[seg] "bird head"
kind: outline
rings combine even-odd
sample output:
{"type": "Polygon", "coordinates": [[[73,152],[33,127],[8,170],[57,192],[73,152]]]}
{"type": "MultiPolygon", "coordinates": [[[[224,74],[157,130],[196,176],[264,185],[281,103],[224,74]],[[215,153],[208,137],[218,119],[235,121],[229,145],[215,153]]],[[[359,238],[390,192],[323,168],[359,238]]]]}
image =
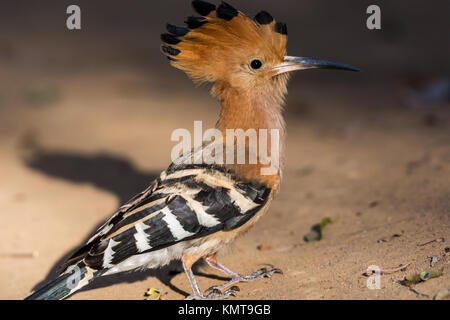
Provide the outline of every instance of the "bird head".
{"type": "Polygon", "coordinates": [[[162,52],[168,57],[172,66],[184,71],[197,83],[214,82],[213,93],[229,87],[239,90],[245,91],[257,89],[263,90],[269,86],[283,88],[286,84],[289,75],[292,71],[316,68],[330,68],[357,71],[356,68],[343,64],[322,60],[299,57],[286,56],[287,40],[287,27],[284,23],[276,22],[270,14],[265,11],[260,11],[253,20],[223,1],[219,6],[200,0],[195,0],[191,3],[194,9],[200,16],[190,16],[186,21],[187,27],[183,27],[167,24],[167,33],[160,35],[164,43],[161,48],[162,52]]]}

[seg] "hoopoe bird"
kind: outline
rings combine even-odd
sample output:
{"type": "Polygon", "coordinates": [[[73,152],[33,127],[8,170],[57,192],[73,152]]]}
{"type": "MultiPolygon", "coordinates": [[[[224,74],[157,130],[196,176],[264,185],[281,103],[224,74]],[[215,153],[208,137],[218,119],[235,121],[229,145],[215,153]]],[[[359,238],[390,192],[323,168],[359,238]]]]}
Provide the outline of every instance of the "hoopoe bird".
{"type": "MultiPolygon", "coordinates": [[[[256,163],[195,163],[184,161],[174,161],[150,187],[130,200],[99,228],[86,244],[73,254],[61,268],[61,273],[58,278],[31,295],[26,299],[63,299],[85,286],[96,278],[130,270],[161,267],[176,259],[181,261],[193,292],[186,299],[222,299],[236,295],[236,283],[253,281],[282,271],[276,268],[269,270],[263,268],[249,275],[242,275],[217,262],[216,252],[249,230],[268,209],[280,184],[282,163],[270,174],[262,174],[262,169],[271,166],[258,155],[256,163]],[[202,258],[209,266],[222,272],[230,278],[229,282],[213,287],[203,293],[198,286],[191,267],[202,258]],[[78,274],[78,282],[71,281],[75,270],[78,274]]],[[[200,16],[190,17],[186,20],[187,28],[167,24],[167,33],[161,35],[163,43],[161,50],[169,59],[172,66],[184,71],[197,83],[213,83],[211,92],[221,103],[220,117],[215,128],[224,134],[231,129],[269,130],[267,139],[279,144],[278,152],[282,160],[284,155],[285,124],[282,113],[288,78],[292,71],[319,68],[330,68],[357,71],[354,67],[334,62],[286,55],[287,35],[286,24],[275,21],[269,13],[262,11],[252,19],[225,2],[217,6],[201,0],[194,0],[191,5],[200,16]],[[276,131],[278,140],[270,139],[276,131]]],[[[237,139],[225,141],[224,149],[235,149],[237,139]]],[[[257,151],[246,145],[244,151],[247,159],[257,151]]],[[[189,156],[196,156],[199,150],[193,150],[189,156]]]]}

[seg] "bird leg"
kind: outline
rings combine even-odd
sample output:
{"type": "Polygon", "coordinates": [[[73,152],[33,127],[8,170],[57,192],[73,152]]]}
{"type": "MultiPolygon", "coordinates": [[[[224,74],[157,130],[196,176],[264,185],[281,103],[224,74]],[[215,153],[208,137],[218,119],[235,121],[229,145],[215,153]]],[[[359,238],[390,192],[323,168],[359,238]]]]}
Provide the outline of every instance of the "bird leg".
{"type": "Polygon", "coordinates": [[[205,292],[211,291],[213,292],[218,290],[220,292],[228,287],[233,286],[231,289],[234,291],[239,291],[238,287],[232,285],[242,282],[249,282],[261,279],[266,277],[269,278],[274,274],[277,273],[283,274],[282,270],[277,268],[272,268],[271,270],[267,270],[267,268],[262,268],[251,274],[247,275],[242,275],[235,272],[226,267],[218,262],[215,256],[211,255],[204,258],[207,264],[213,268],[222,272],[229,276],[231,279],[230,281],[221,285],[211,287],[205,292]]]}
{"type": "Polygon", "coordinates": [[[236,290],[232,288],[223,292],[213,289],[210,293],[206,295],[201,292],[199,288],[193,273],[192,270],[192,265],[198,260],[199,256],[183,256],[182,259],[183,268],[187,276],[190,283],[192,289],[192,293],[185,300],[219,300],[228,298],[230,296],[236,296],[236,290]]]}

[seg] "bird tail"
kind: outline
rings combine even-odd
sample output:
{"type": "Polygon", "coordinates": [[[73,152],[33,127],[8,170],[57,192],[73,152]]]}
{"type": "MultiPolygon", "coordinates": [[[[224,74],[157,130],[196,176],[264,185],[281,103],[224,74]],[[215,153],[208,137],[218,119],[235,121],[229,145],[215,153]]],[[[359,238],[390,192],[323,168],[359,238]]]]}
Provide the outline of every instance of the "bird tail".
{"type": "Polygon", "coordinates": [[[80,263],[69,266],[64,273],[57,278],[29,296],[24,300],[59,300],[64,299],[88,284],[95,276],[95,271],[86,266],[83,262],[78,262],[80,263]]]}

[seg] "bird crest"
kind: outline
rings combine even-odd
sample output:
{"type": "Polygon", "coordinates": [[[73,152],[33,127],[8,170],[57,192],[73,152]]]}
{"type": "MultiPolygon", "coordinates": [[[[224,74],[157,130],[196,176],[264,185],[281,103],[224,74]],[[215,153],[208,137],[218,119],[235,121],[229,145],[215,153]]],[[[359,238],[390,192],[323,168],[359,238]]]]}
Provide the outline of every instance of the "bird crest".
{"type": "Polygon", "coordinates": [[[200,0],[195,0],[191,3],[194,9],[200,16],[189,16],[185,22],[188,27],[183,27],[167,24],[167,33],[161,34],[161,39],[164,43],[161,47],[162,52],[169,58],[172,66],[184,71],[197,83],[223,81],[231,84],[235,81],[245,82],[246,73],[256,73],[259,69],[263,70],[265,65],[273,65],[281,62],[286,54],[287,36],[287,29],[286,24],[275,21],[271,15],[265,11],[259,12],[253,20],[224,1],[219,6],[200,0]]]}

